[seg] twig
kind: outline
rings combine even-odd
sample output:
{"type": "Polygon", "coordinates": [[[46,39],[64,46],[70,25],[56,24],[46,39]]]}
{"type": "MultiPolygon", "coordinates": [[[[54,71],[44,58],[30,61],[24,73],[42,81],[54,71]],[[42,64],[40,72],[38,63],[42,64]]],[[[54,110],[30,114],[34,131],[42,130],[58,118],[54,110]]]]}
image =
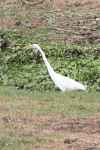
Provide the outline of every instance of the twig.
{"type": "Polygon", "coordinates": [[[100,142],[94,144],[96,145],[96,146],[100,144],[100,142]]]}
{"type": "Polygon", "coordinates": [[[80,29],[85,29],[89,30],[96,31],[96,29],[90,28],[83,26],[77,26],[79,27],[75,27],[73,28],[80,29]]]}
{"type": "Polygon", "coordinates": [[[75,34],[80,35],[80,33],[69,30],[67,30],[59,28],[51,28],[50,26],[50,29],[62,31],[70,33],[74,33],[75,34]]]}
{"type": "Polygon", "coordinates": [[[93,35],[95,36],[85,37],[87,36],[83,37],[80,37],[80,39],[87,39],[96,38],[100,38],[100,36],[98,35],[93,35]]]}
{"type": "Polygon", "coordinates": [[[81,35],[92,34],[92,32],[85,32],[87,33],[83,32],[76,32],[71,30],[67,30],[59,28],[50,28],[50,29],[62,31],[75,34],[77,35],[81,35]]]}
{"type": "Polygon", "coordinates": [[[23,0],[24,3],[30,5],[36,5],[43,2],[45,0],[40,0],[33,2],[28,2],[27,0],[23,0]]]}

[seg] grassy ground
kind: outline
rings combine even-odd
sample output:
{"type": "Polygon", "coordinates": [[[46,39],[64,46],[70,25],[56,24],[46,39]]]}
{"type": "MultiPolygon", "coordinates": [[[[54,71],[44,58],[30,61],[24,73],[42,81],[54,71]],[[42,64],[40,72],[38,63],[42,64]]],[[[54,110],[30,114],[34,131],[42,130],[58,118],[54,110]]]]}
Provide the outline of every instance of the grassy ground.
{"type": "MultiPolygon", "coordinates": [[[[89,150],[100,149],[100,92],[85,92],[81,91],[65,92],[66,93],[61,92],[41,91],[43,92],[35,91],[21,90],[17,90],[11,87],[0,87],[0,150],[20,150],[18,149],[26,150],[31,150],[35,149],[44,150],[48,149],[59,150],[64,150],[68,149],[73,150],[89,150]]],[[[30,39],[33,39],[33,42],[42,43],[42,41],[49,43],[56,43],[54,42],[65,44],[73,43],[77,45],[87,46],[91,46],[92,43],[100,47],[100,34],[99,36],[100,28],[100,0],[93,0],[89,1],[85,0],[80,1],[74,0],[67,1],[63,0],[56,0],[52,1],[48,0],[43,2],[43,4],[39,4],[34,6],[24,5],[21,1],[9,0],[4,1],[0,1],[0,27],[9,28],[15,32],[18,31],[19,35],[24,33],[28,40],[26,43],[29,43],[30,39]]],[[[4,42],[6,35],[0,38],[4,39],[0,46],[1,46],[4,51],[7,46],[7,41],[4,42]]],[[[18,37],[15,43],[15,39],[12,39],[12,42],[15,47],[19,45],[18,37]]],[[[100,53],[98,50],[98,58],[100,53]]]]}
{"type": "Polygon", "coordinates": [[[91,146],[94,142],[94,146],[98,145],[100,149],[99,136],[99,128],[100,122],[99,118],[100,112],[100,93],[89,93],[81,91],[65,92],[66,93],[58,92],[53,92],[47,91],[41,92],[35,91],[17,90],[11,87],[0,87],[0,127],[1,125],[0,134],[0,148],[3,149],[31,149],[57,149],[58,145],[60,149],[66,149],[71,146],[71,148],[76,147],[80,144],[80,149],[84,147],[85,148],[91,146]],[[61,143],[59,146],[59,142],[61,143]],[[82,137],[79,136],[82,135],[82,137]]]}
{"type": "Polygon", "coordinates": [[[82,91],[74,91],[61,93],[63,92],[49,92],[51,91],[43,92],[33,91],[17,90],[13,88],[8,87],[6,88],[1,87],[0,89],[0,93],[1,97],[0,99],[3,106],[0,107],[8,107],[7,114],[11,115],[13,110],[13,116],[14,114],[18,116],[22,115],[29,117],[32,115],[49,114],[59,114],[63,116],[61,117],[72,116],[79,116],[84,118],[85,117],[89,115],[98,114],[100,111],[99,105],[100,101],[100,95],[98,92],[93,93],[89,93],[82,91]]]}

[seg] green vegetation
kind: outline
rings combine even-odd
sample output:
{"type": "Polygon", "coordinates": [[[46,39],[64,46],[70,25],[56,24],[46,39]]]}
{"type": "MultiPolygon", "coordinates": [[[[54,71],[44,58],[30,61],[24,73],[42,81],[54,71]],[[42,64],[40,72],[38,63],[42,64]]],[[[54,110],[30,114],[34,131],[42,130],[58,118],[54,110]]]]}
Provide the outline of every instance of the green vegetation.
{"type": "Polygon", "coordinates": [[[8,150],[9,150],[17,148],[17,149],[22,146],[29,144],[29,140],[24,139],[18,140],[20,139],[14,139],[4,138],[0,138],[0,149],[5,150],[3,149],[8,150]]]}
{"type": "Polygon", "coordinates": [[[0,149],[10,150],[13,149],[18,150],[19,148],[24,150],[27,149],[32,149],[34,148],[29,148],[30,145],[41,145],[42,143],[46,143],[50,141],[48,140],[55,139],[62,139],[67,136],[64,135],[66,134],[59,134],[59,132],[44,135],[40,134],[42,128],[51,130],[51,123],[55,121],[56,124],[56,119],[60,116],[62,117],[60,118],[69,117],[78,117],[85,118],[88,116],[96,115],[100,113],[100,96],[99,92],[92,92],[88,93],[82,91],[78,92],[77,91],[69,92],[63,92],[65,93],[55,91],[55,92],[46,91],[40,92],[36,90],[32,91],[18,89],[20,90],[18,90],[12,87],[6,87],[0,86],[0,119],[0,125],[1,129],[0,134],[0,149]],[[42,115],[43,117],[48,116],[47,120],[46,121],[38,118],[42,115]],[[57,117],[53,119],[53,115],[57,117]]]}
{"type": "MultiPolygon", "coordinates": [[[[1,40],[0,67],[0,84],[2,85],[9,86],[14,86],[18,88],[32,89],[35,90],[35,89],[42,90],[49,90],[47,89],[54,90],[58,90],[58,89],[54,84],[50,77],[46,67],[45,63],[44,63],[40,53],[36,50],[32,49],[27,49],[29,50],[22,49],[24,46],[32,44],[37,42],[32,35],[35,35],[32,33],[28,35],[27,36],[26,38],[24,34],[19,35],[17,31],[15,31],[11,32],[10,30],[6,29],[1,29],[0,36],[2,37],[1,40]]],[[[91,45],[92,46],[88,47],[76,46],[72,44],[68,44],[66,45],[53,42],[50,43],[41,39],[38,43],[44,51],[48,60],[53,68],[56,72],[74,79],[84,84],[89,88],[87,89],[93,89],[98,91],[100,88],[100,77],[99,79],[100,73],[100,47],[91,45]]],[[[49,30],[45,31],[49,33],[49,30]]]]}
{"type": "MultiPolygon", "coordinates": [[[[63,92],[56,92],[50,91],[40,92],[36,90],[32,91],[22,90],[18,90],[14,88],[8,87],[0,87],[0,97],[1,95],[0,101],[2,101],[2,103],[5,103],[4,108],[6,107],[10,109],[6,111],[9,116],[13,111],[13,115],[15,116],[19,116],[20,118],[20,115],[24,116],[31,117],[31,115],[54,114],[60,114],[65,117],[66,116],[73,116],[87,117],[85,116],[96,114],[100,112],[100,108],[99,106],[100,100],[100,96],[99,92],[95,92],[90,93],[82,91],[78,92],[77,91],[67,92],[61,93],[63,92]],[[6,98],[7,100],[7,105],[5,102],[6,98]],[[3,97],[4,95],[4,99],[3,97]]],[[[5,114],[5,108],[2,112],[2,115],[5,114]]]]}
{"type": "Polygon", "coordinates": [[[73,3],[66,1],[55,1],[53,0],[49,2],[44,1],[43,3],[34,6],[25,4],[21,5],[21,1],[13,2],[4,1],[0,2],[1,7],[0,10],[0,17],[2,20],[0,23],[0,93],[0,150],[16,150],[23,149],[21,150],[50,149],[78,149],[99,148],[99,136],[97,136],[100,127],[99,123],[100,109],[100,38],[99,34],[100,30],[100,3],[88,1],[84,3],[80,1],[73,3]],[[23,47],[33,44],[34,43],[38,44],[43,50],[48,60],[55,72],[71,78],[83,84],[87,87],[87,91],[69,91],[63,92],[57,88],[50,77],[45,64],[39,51],[35,49],[23,49],[23,47]]]}

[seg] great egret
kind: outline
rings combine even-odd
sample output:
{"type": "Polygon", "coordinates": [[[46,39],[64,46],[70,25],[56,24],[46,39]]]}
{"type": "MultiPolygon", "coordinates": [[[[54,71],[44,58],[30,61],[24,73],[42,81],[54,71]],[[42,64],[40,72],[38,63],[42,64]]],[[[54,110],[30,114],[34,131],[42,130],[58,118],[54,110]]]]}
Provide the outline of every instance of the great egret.
{"type": "Polygon", "coordinates": [[[54,71],[50,65],[43,51],[40,47],[40,46],[36,44],[32,44],[34,45],[31,45],[23,48],[32,48],[33,47],[38,49],[41,53],[44,61],[47,67],[49,73],[51,77],[51,78],[60,89],[64,92],[66,90],[73,90],[77,89],[86,90],[86,87],[83,85],[79,83],[74,80],[67,77],[61,75],[55,72],[54,71]]]}

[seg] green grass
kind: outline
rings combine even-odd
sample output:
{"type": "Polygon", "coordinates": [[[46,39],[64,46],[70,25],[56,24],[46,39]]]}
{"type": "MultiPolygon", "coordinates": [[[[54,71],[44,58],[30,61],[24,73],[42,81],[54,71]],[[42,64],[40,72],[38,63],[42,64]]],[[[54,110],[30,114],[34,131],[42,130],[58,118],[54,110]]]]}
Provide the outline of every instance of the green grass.
{"type": "MultiPolygon", "coordinates": [[[[52,1],[46,5],[40,4],[36,6],[23,5],[21,12],[20,11],[20,7],[15,5],[4,5],[0,13],[0,17],[3,18],[6,26],[6,28],[0,28],[0,37],[1,35],[0,47],[3,43],[7,42],[7,47],[0,48],[0,60],[1,64],[0,69],[1,70],[0,75],[0,150],[20,150],[18,149],[26,150],[41,149],[44,143],[53,147],[52,144],[53,142],[55,148],[61,138],[60,144],[64,144],[64,139],[70,137],[69,132],[61,132],[65,124],[66,127],[66,121],[71,121],[70,117],[71,118],[89,118],[89,116],[93,116],[97,120],[96,116],[100,115],[100,93],[94,91],[100,91],[100,72],[99,74],[100,66],[100,60],[99,53],[100,47],[98,43],[98,38],[83,39],[78,41],[76,37],[75,43],[68,44],[69,38],[71,39],[73,33],[65,36],[65,32],[53,30],[49,27],[59,28],[67,30],[71,30],[77,32],[81,31],[74,27],[80,26],[86,26],[88,29],[89,23],[93,24],[93,19],[100,18],[100,13],[95,12],[95,8],[92,13],[90,11],[94,8],[90,1],[87,2],[88,8],[89,10],[85,12],[80,11],[80,7],[81,1],[73,4],[69,2],[67,5],[70,8],[65,11],[61,9],[52,7],[52,1]],[[69,77],[78,81],[87,86],[87,91],[79,91],[63,92],[58,90],[50,78],[47,69],[39,52],[35,52],[34,50],[22,50],[22,47],[33,44],[34,43],[38,43],[44,51],[48,60],[53,68],[56,72],[69,77]],[[18,20],[22,20],[20,26],[16,26],[15,22],[18,20]],[[89,47],[85,47],[85,41],[92,45],[89,47]],[[22,90],[18,88],[31,89],[32,90],[22,90]],[[7,28],[13,28],[13,31],[7,29],[7,28]],[[16,88],[7,86],[15,86],[16,88]],[[58,131],[54,128],[58,127],[58,131]],[[40,9],[39,6],[43,6],[40,9]],[[73,9],[69,9],[72,7],[73,9]]],[[[99,33],[99,24],[95,24],[89,27],[96,29],[93,34],[99,33]]],[[[82,136],[81,139],[85,139],[82,136]]],[[[66,146],[64,145],[67,149],[67,143],[66,146]]],[[[69,127],[71,128],[71,124],[69,127]]]]}
{"type": "Polygon", "coordinates": [[[35,91],[22,90],[18,90],[12,87],[4,87],[0,86],[0,125],[1,129],[0,134],[0,149],[9,150],[13,149],[16,150],[20,149],[24,150],[28,148],[31,149],[35,149],[31,146],[34,145],[34,144],[38,146],[44,143],[48,143],[51,139],[60,139],[65,138],[65,135],[60,133],[60,134],[54,132],[46,135],[42,135],[40,134],[41,128],[50,126],[50,122],[52,121],[52,116],[55,115],[57,119],[58,117],[59,119],[59,114],[63,118],[67,117],[72,118],[78,117],[85,118],[89,116],[100,114],[100,94],[99,92],[95,92],[91,93],[84,91],[78,91],[64,92],[64,93],[61,91],[57,92],[49,91],[41,91],[33,90],[35,91]],[[38,120],[38,117],[42,115],[45,119],[45,116],[49,115],[49,117],[47,120],[48,125],[46,125],[46,121],[38,120]],[[34,128],[34,124],[39,130],[39,131],[35,129],[34,128]]]}
{"type": "Polygon", "coordinates": [[[88,115],[92,115],[97,114],[100,112],[100,108],[98,107],[100,102],[100,94],[97,92],[92,92],[90,93],[82,91],[77,91],[65,92],[63,93],[62,91],[58,92],[48,91],[41,91],[41,92],[34,90],[36,91],[32,91],[18,90],[14,88],[10,87],[0,87],[0,100],[5,106],[3,107],[9,107],[9,109],[6,113],[10,115],[13,112],[15,115],[20,116],[21,114],[26,116],[29,117],[30,115],[49,114],[60,114],[63,116],[76,116],[85,117],[88,115]],[[7,104],[6,102],[5,100],[7,100],[7,104]]]}
{"type": "Polygon", "coordinates": [[[24,145],[29,144],[29,141],[24,139],[18,140],[20,139],[11,139],[13,140],[6,138],[0,138],[0,149],[5,150],[17,149],[15,150],[19,149],[19,147],[24,145]]]}

